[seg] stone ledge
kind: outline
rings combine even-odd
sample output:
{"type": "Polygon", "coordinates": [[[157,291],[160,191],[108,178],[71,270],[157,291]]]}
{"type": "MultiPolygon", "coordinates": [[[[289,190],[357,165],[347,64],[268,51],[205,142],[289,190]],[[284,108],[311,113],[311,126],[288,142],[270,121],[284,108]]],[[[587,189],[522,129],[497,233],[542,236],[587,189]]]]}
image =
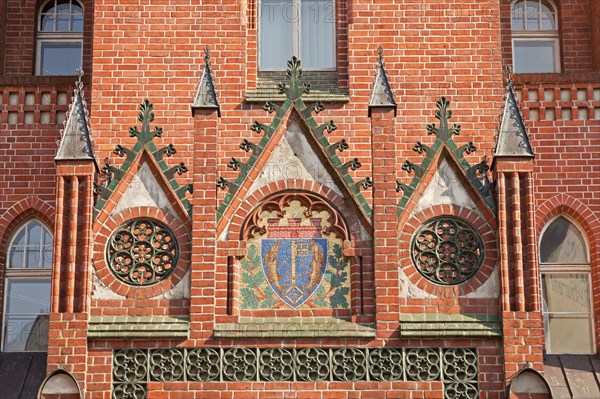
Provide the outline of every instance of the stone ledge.
{"type": "MultiPolygon", "coordinates": [[[[348,94],[340,93],[335,93],[315,91],[312,91],[308,94],[304,94],[302,97],[303,102],[307,103],[320,101],[324,103],[350,103],[350,97],[348,94]]],[[[250,92],[247,92],[245,96],[244,101],[248,103],[263,103],[267,101],[276,102],[284,102],[286,98],[285,95],[272,91],[254,91],[250,92]]]]}
{"type": "Polygon", "coordinates": [[[93,316],[90,318],[88,338],[114,339],[131,338],[187,338],[189,329],[189,318],[185,316],[145,316],[141,317],[129,316],[93,316]]]}
{"type": "Polygon", "coordinates": [[[213,336],[216,338],[374,338],[376,333],[373,324],[356,324],[347,319],[342,319],[331,317],[280,318],[250,318],[240,317],[239,323],[224,323],[215,325],[213,336]]]}
{"type": "Polygon", "coordinates": [[[421,314],[408,314],[400,316],[400,330],[401,336],[414,337],[500,337],[502,333],[501,321],[499,315],[489,315],[483,314],[469,315],[421,314]]]}

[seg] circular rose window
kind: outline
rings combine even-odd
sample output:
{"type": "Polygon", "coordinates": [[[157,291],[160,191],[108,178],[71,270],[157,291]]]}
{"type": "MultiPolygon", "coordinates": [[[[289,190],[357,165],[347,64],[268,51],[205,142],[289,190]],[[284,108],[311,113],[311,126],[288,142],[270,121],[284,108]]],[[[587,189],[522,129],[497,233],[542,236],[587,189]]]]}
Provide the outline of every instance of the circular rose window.
{"type": "Polygon", "coordinates": [[[484,246],[481,238],[476,229],[464,221],[456,218],[444,216],[428,220],[414,234],[411,244],[411,255],[413,262],[417,269],[425,278],[434,283],[444,285],[456,285],[464,282],[473,276],[480,268],[484,259],[484,246]]]}
{"type": "Polygon", "coordinates": [[[106,254],[109,267],[113,274],[124,283],[137,286],[145,286],[155,284],[168,277],[173,271],[177,263],[179,253],[177,240],[171,230],[160,222],[150,219],[133,219],[122,225],[113,233],[108,242],[106,254]]]}

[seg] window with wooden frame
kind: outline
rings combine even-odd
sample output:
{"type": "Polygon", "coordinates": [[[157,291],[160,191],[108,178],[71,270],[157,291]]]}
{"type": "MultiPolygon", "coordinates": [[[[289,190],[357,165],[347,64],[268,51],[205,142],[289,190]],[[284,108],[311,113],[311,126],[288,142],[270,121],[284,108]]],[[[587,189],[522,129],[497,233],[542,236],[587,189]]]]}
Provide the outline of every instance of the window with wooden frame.
{"type": "Polygon", "coordinates": [[[48,0],[40,7],[37,24],[37,43],[36,66],[36,75],[47,76],[68,76],[75,75],[77,69],[81,67],[82,63],[83,34],[84,18],[83,6],[76,0],[48,0]]]}
{"type": "Polygon", "coordinates": [[[259,70],[285,70],[289,59],[294,56],[300,59],[304,70],[334,70],[336,66],[336,17],[334,0],[261,0],[259,10],[258,39],[258,64],[259,70]]]}
{"type": "Polygon", "coordinates": [[[517,0],[511,3],[511,22],[513,57],[513,68],[515,73],[545,73],[560,72],[558,16],[556,6],[548,0],[517,0]]]}
{"type": "Polygon", "coordinates": [[[591,289],[591,272],[589,252],[586,240],[578,227],[564,216],[559,216],[547,224],[541,235],[540,244],[540,262],[542,293],[542,308],[544,321],[546,352],[556,354],[588,354],[595,353],[593,311],[591,289]]]}
{"type": "Polygon", "coordinates": [[[46,351],[48,347],[48,319],[49,315],[53,242],[52,236],[48,228],[36,219],[31,219],[17,228],[10,239],[6,259],[4,294],[4,304],[2,338],[2,351],[46,351]]]}

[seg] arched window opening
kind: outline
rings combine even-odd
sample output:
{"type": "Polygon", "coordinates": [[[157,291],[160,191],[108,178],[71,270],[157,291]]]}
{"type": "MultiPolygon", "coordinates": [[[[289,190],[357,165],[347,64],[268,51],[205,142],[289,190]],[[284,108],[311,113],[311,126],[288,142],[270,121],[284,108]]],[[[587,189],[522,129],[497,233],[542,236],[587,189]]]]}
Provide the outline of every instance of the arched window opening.
{"type": "Polygon", "coordinates": [[[49,0],[40,7],[37,28],[37,54],[36,75],[66,76],[75,75],[77,69],[81,67],[82,61],[83,33],[84,17],[82,5],[76,0],[49,0]]]}
{"type": "Polygon", "coordinates": [[[535,73],[560,72],[558,20],[556,8],[549,0],[517,0],[511,4],[511,21],[513,52],[513,68],[516,73],[535,73]]]}
{"type": "Polygon", "coordinates": [[[543,303],[543,311],[547,353],[589,354],[595,352],[593,325],[593,309],[591,301],[591,275],[588,250],[586,242],[582,233],[573,223],[563,216],[559,216],[549,223],[543,232],[540,241],[540,261],[543,303]]]}
{"type": "Polygon", "coordinates": [[[38,219],[32,219],[19,227],[11,237],[8,248],[4,287],[5,291],[3,328],[2,333],[2,350],[7,351],[46,351],[48,338],[48,323],[50,296],[53,240],[50,232],[38,219]]]}

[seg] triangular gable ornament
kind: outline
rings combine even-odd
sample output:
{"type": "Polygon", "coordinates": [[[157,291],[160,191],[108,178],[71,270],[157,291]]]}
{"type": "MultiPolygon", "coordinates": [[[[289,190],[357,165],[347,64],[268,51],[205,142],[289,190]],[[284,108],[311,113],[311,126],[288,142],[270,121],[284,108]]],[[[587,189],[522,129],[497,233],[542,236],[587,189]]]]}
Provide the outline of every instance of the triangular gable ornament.
{"type": "Polygon", "coordinates": [[[89,115],[84,95],[82,77],[84,73],[82,69],[77,70],[78,79],[75,83],[75,87],[71,105],[61,133],[61,137],[55,161],[74,160],[93,160],[97,166],[91,136],[91,129],[89,123],[89,115]]]}

